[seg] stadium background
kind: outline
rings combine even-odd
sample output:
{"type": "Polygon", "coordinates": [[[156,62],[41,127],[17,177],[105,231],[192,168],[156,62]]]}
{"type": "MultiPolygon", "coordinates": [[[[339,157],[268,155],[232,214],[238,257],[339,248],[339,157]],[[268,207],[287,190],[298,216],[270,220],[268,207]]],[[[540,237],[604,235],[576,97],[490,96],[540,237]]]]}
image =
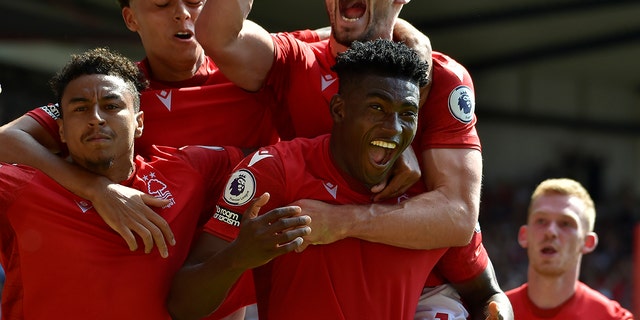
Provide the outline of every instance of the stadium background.
{"type": "MultiPolygon", "coordinates": [[[[448,54],[467,66],[475,81],[478,130],[483,143],[484,181],[480,218],[485,241],[503,289],[510,289],[525,281],[527,257],[516,241],[517,228],[525,221],[526,208],[532,188],[543,178],[565,176],[579,180],[588,188],[596,201],[598,213],[596,229],[601,238],[597,251],[584,257],[581,280],[639,313],[639,294],[633,295],[635,275],[633,259],[633,230],[640,217],[640,160],[640,18],[640,2],[633,0],[497,0],[475,1],[451,0],[441,3],[415,0],[406,5],[401,16],[430,36],[434,49],[448,54]]],[[[32,108],[51,101],[52,97],[46,83],[50,76],[67,61],[69,55],[96,46],[108,46],[138,60],[144,56],[137,36],[125,29],[115,0],[22,0],[0,2],[3,18],[0,23],[0,123],[4,124],[32,108]]],[[[326,26],[327,20],[322,0],[258,0],[250,17],[272,32],[326,26]]]]}

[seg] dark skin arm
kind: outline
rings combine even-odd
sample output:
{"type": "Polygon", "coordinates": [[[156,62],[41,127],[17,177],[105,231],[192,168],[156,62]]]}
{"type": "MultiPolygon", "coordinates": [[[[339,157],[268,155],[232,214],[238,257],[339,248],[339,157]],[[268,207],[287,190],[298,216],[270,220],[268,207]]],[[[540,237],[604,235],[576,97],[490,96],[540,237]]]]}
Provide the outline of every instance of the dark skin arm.
{"type": "Polygon", "coordinates": [[[471,319],[476,320],[514,320],[513,311],[509,300],[498,284],[491,261],[490,261],[483,273],[470,280],[460,283],[456,283],[452,284],[461,296],[463,301],[465,301],[471,315],[471,319]]]}
{"type": "Polygon", "coordinates": [[[203,233],[192,249],[188,259],[174,277],[168,300],[168,309],[174,319],[199,319],[213,312],[224,300],[229,290],[245,271],[262,265],[283,254],[293,251],[302,244],[302,236],[307,235],[311,231],[308,226],[310,222],[310,217],[300,215],[300,208],[292,206],[273,209],[263,215],[258,216],[260,209],[269,201],[269,194],[266,193],[253,201],[250,207],[244,212],[238,237],[230,243],[208,233],[203,233]]]}

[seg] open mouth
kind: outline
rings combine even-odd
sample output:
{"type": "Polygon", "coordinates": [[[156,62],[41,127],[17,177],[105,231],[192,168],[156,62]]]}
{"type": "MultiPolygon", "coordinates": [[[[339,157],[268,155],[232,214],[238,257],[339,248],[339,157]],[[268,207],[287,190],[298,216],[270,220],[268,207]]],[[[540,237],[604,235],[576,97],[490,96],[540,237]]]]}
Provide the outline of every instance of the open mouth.
{"type": "Polygon", "coordinates": [[[388,164],[392,159],[396,149],[398,143],[379,140],[375,140],[370,143],[372,147],[370,150],[370,158],[373,163],[380,166],[384,166],[388,164]]]}
{"type": "Polygon", "coordinates": [[[545,247],[541,249],[541,252],[546,255],[553,254],[554,254],[558,251],[552,247],[545,247]]]}
{"type": "Polygon", "coordinates": [[[183,31],[185,32],[179,32],[175,34],[175,37],[185,40],[191,39],[193,36],[194,35],[190,32],[189,32],[183,31]]]}
{"type": "Polygon", "coordinates": [[[340,14],[342,19],[346,21],[354,22],[359,20],[365,14],[367,7],[366,2],[361,0],[340,0],[340,14]]]}

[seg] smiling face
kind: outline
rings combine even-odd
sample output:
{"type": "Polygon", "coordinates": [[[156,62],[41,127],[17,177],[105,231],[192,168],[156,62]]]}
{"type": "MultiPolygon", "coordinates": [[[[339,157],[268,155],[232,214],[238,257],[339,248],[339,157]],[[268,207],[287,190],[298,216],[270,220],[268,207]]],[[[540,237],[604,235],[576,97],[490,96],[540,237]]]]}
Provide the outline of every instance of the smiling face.
{"type": "Polygon", "coordinates": [[[409,2],[409,0],[325,0],[326,6],[329,16],[332,29],[332,37],[340,44],[346,47],[350,46],[354,40],[362,41],[371,40],[379,38],[386,39],[391,39],[394,24],[404,4],[409,2]]]}
{"type": "Polygon", "coordinates": [[[331,104],[331,110],[334,120],[331,142],[332,155],[337,166],[350,176],[363,183],[367,189],[374,185],[379,183],[386,179],[395,161],[411,143],[416,134],[419,96],[419,90],[418,85],[408,80],[371,74],[358,77],[358,81],[341,82],[342,93],[333,97],[331,104]]]}
{"type": "Polygon", "coordinates": [[[183,0],[132,0],[129,7],[123,7],[122,12],[125,23],[130,30],[138,33],[150,62],[164,65],[191,69],[199,60],[203,54],[203,49],[196,40],[194,34],[195,22],[203,7],[205,1],[183,0]]]}
{"type": "Polygon", "coordinates": [[[543,194],[532,200],[529,210],[528,224],[521,227],[518,237],[520,245],[527,249],[531,269],[542,276],[557,277],[566,273],[578,273],[582,255],[591,252],[597,244],[597,236],[592,232],[588,232],[588,224],[584,216],[586,207],[585,203],[578,197],[559,193],[550,192],[543,194]]]}
{"type": "Polygon", "coordinates": [[[61,106],[63,118],[59,120],[61,140],[66,143],[73,161],[93,172],[107,176],[118,182],[127,178],[132,168],[134,138],[139,137],[142,133],[143,124],[142,113],[134,110],[135,101],[134,88],[118,77],[99,74],[81,76],[69,82],[61,98],[61,106]]]}

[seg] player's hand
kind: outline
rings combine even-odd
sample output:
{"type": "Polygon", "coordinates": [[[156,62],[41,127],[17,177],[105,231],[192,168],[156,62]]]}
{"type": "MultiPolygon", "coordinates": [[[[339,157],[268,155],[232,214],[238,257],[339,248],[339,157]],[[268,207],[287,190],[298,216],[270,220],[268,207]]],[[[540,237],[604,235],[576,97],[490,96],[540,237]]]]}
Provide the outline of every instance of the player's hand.
{"type": "Polygon", "coordinates": [[[371,192],[376,193],[373,200],[377,202],[399,196],[405,192],[414,184],[420,180],[421,172],[417,158],[412,148],[408,147],[394,164],[391,175],[391,179],[387,185],[386,181],[371,188],[371,192]]]}
{"type": "Polygon", "coordinates": [[[311,221],[310,225],[312,232],[305,236],[303,244],[296,249],[296,252],[302,252],[310,245],[315,245],[328,244],[345,238],[345,231],[343,229],[345,225],[342,220],[345,216],[336,211],[345,210],[350,206],[344,205],[332,205],[321,201],[308,199],[294,201],[291,205],[298,206],[302,209],[302,213],[310,217],[311,221]]]}
{"type": "Polygon", "coordinates": [[[175,246],[175,238],[167,222],[149,207],[161,207],[169,204],[168,200],[159,199],[135,189],[111,182],[105,179],[105,184],[99,187],[102,191],[94,193],[98,196],[89,199],[103,220],[125,240],[131,251],[137,250],[138,246],[134,233],[140,237],[144,244],[146,253],[150,253],[155,243],[162,257],[166,258],[168,254],[168,243],[175,246]]]}
{"type": "Polygon", "coordinates": [[[303,237],[311,233],[310,223],[312,218],[302,214],[299,206],[289,206],[276,208],[262,215],[258,215],[262,207],[268,202],[270,197],[269,193],[265,193],[253,200],[251,204],[244,213],[241,223],[239,235],[231,244],[243,259],[242,266],[248,268],[258,267],[283,254],[296,250],[303,242],[303,237]]]}
{"type": "Polygon", "coordinates": [[[498,303],[495,301],[491,301],[487,307],[487,311],[486,309],[487,315],[486,320],[503,320],[503,316],[500,314],[499,309],[498,303]]]}

